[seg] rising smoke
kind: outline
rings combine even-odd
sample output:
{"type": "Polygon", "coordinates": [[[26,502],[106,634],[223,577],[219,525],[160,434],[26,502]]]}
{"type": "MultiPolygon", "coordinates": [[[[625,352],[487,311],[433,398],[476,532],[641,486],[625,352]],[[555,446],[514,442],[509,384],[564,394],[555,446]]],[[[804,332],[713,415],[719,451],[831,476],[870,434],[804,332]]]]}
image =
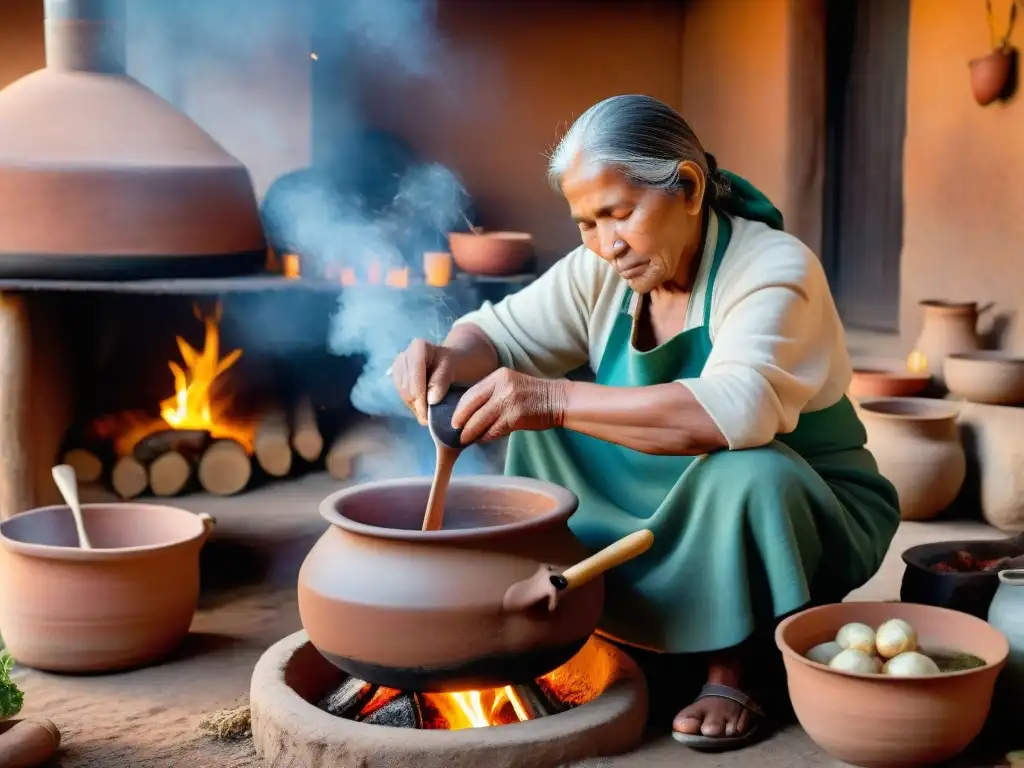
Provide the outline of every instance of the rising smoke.
{"type": "MultiPolygon", "coordinates": [[[[436,25],[436,0],[128,0],[129,72],[204,125],[203,112],[212,106],[188,103],[182,84],[224,73],[250,72],[258,63],[265,69],[267,57],[296,56],[315,46],[319,62],[332,62],[340,80],[330,88],[329,110],[338,129],[331,134],[333,165],[297,171],[273,182],[262,211],[272,241],[287,243],[314,271],[373,259],[385,269],[422,264],[422,252],[445,249],[445,234],[466,224],[470,200],[455,172],[427,158],[396,158],[393,143],[382,141],[361,115],[359,83],[352,83],[353,73],[381,70],[411,78],[430,78],[442,44],[436,25]]],[[[328,330],[327,346],[335,354],[365,358],[365,366],[351,393],[352,406],[369,416],[411,417],[386,373],[396,355],[416,337],[441,342],[455,318],[477,302],[472,289],[462,285],[444,293],[381,289],[363,285],[344,291],[328,330]]],[[[212,103],[213,123],[256,139],[270,151],[279,150],[295,134],[286,105],[262,92],[251,77],[212,103]]],[[[432,450],[424,430],[411,421],[401,440],[415,456],[395,457],[398,464],[430,467],[432,450]]],[[[478,463],[467,455],[462,468],[478,463]]]]}

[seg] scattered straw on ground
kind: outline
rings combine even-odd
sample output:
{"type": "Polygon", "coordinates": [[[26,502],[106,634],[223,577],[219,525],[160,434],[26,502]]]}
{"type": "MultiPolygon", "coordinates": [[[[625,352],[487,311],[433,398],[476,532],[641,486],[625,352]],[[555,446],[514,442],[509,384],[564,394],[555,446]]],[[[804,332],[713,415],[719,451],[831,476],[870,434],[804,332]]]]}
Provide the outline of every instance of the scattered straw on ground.
{"type": "Polygon", "coordinates": [[[252,737],[250,710],[249,703],[246,701],[235,706],[206,714],[200,721],[199,726],[200,730],[216,739],[234,741],[244,740],[252,737]]]}

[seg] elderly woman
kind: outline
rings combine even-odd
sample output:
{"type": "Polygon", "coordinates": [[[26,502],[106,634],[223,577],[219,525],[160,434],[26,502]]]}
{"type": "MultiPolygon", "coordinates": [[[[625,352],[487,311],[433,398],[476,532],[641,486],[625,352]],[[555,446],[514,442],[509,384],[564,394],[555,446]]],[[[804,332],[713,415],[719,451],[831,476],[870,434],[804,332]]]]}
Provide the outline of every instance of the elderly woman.
{"type": "Polygon", "coordinates": [[[687,123],[667,105],[647,96],[625,95],[601,101],[577,119],[553,154],[549,171],[579,227],[583,243],[521,292],[460,318],[441,347],[417,340],[394,362],[393,377],[401,395],[420,420],[453,382],[472,383],[452,418],[466,442],[510,435],[506,473],[552,481],[576,492],[581,506],[569,522],[576,536],[594,550],[643,527],[656,533],[652,550],[609,574],[603,633],[625,644],[668,654],[698,654],[707,664],[706,686],[672,723],[676,738],[697,749],[738,748],[752,739],[764,714],[745,689],[750,640],[783,616],[810,604],[840,600],[875,574],[898,526],[899,510],[895,488],[879,474],[858,415],[844,394],[852,374],[842,326],[819,260],[799,240],[783,232],[782,215],[748,182],[718,168],[687,123]],[[596,375],[594,383],[565,378],[588,362],[596,375]]]}

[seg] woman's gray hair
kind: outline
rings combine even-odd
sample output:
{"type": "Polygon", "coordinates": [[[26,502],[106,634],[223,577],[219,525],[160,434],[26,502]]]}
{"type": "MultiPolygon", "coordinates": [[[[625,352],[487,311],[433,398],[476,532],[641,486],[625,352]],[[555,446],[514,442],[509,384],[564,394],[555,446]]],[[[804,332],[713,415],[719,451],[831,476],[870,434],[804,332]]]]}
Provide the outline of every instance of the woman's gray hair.
{"type": "Polygon", "coordinates": [[[673,108],[647,95],[632,94],[611,97],[592,106],[573,123],[551,155],[548,170],[549,182],[559,191],[563,175],[575,158],[582,155],[588,161],[618,170],[631,184],[676,193],[692,194],[692,180],[680,178],[679,165],[688,159],[699,167],[706,180],[705,200],[714,207],[727,207],[729,192],[727,181],[719,173],[714,157],[705,151],[698,138],[686,121],[673,108]]]}

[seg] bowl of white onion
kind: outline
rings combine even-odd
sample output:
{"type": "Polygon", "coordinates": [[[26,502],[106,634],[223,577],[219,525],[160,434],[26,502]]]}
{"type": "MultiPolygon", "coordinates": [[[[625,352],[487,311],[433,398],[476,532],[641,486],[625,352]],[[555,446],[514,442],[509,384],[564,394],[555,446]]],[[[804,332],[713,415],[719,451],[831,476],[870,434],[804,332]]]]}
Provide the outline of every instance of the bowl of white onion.
{"type": "Polygon", "coordinates": [[[933,606],[904,603],[849,602],[811,608],[785,619],[776,630],[776,642],[783,655],[791,701],[799,721],[812,740],[838,760],[866,768],[932,764],[952,758],[964,750],[982,730],[990,710],[994,686],[1009,653],[1008,641],[999,631],[974,616],[933,606]]]}

